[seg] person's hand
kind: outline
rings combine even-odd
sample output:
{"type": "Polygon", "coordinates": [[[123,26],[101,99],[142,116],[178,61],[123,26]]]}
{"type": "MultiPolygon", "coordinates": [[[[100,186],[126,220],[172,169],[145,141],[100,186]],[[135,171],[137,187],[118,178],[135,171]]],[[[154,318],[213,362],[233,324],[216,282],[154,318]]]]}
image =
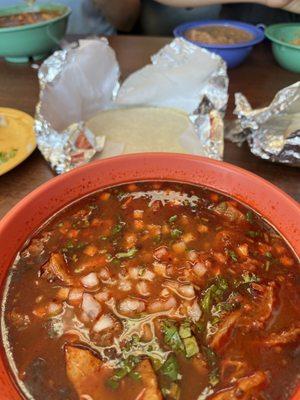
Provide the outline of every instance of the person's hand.
{"type": "Polygon", "coordinates": [[[281,8],[291,12],[300,14],[300,0],[155,0],[158,2],[166,5],[178,7],[199,7],[219,3],[227,3],[244,2],[259,3],[268,6],[272,8],[281,8]]]}
{"type": "Polygon", "coordinates": [[[295,13],[299,13],[300,15],[300,0],[266,0],[266,2],[264,4],[270,7],[277,8],[282,8],[286,10],[295,13]]]}

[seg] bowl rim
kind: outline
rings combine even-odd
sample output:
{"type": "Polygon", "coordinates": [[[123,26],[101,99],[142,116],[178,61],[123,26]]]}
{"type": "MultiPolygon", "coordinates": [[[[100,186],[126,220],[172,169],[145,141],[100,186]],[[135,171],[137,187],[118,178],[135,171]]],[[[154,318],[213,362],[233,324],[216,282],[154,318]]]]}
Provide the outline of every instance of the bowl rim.
{"type": "Polygon", "coordinates": [[[17,26],[5,27],[0,27],[0,34],[2,33],[17,32],[32,29],[34,29],[49,25],[60,20],[67,18],[72,12],[71,8],[68,6],[63,4],[57,3],[47,2],[49,3],[36,4],[32,7],[27,6],[22,4],[18,4],[18,5],[0,8],[0,16],[8,16],[19,13],[33,12],[37,12],[45,10],[48,11],[57,9],[64,10],[62,14],[52,19],[46,21],[42,21],[30,24],[26,24],[17,26]]]}
{"type": "MultiPolygon", "coordinates": [[[[275,193],[298,215],[300,223],[300,204],[288,194],[274,184],[250,171],[230,163],[197,155],[180,153],[160,152],[146,152],[142,153],[133,153],[120,155],[96,160],[71,170],[65,173],[58,175],[43,183],[30,192],[14,205],[0,220],[0,237],[6,226],[10,224],[16,214],[31,203],[33,199],[50,190],[55,188],[60,182],[71,179],[82,172],[92,170],[98,166],[100,168],[106,164],[110,165],[112,163],[124,160],[128,163],[142,160],[147,160],[156,159],[161,157],[169,160],[171,164],[173,158],[175,161],[178,159],[183,162],[199,162],[203,164],[215,166],[217,169],[226,170],[234,174],[238,174],[242,177],[247,177],[275,193]]],[[[206,184],[201,184],[212,190],[218,190],[229,196],[234,198],[250,208],[267,220],[270,225],[274,227],[274,225],[272,221],[244,199],[239,198],[239,195],[215,188],[206,184]]],[[[285,239],[300,259],[300,242],[290,243],[286,237],[285,239]]],[[[144,181],[148,179],[136,177],[129,180],[121,179],[119,183],[110,185],[111,186],[119,185],[131,181],[144,181]]],[[[202,186],[198,183],[194,183],[190,179],[184,180],[178,178],[178,182],[188,183],[202,186]]],[[[176,181],[174,178],[160,178],[163,180],[176,181]]],[[[280,228],[275,226],[278,232],[284,237],[280,228]]],[[[76,197],[75,201],[88,194],[89,193],[76,197]]],[[[103,187],[108,187],[99,183],[99,191],[103,187]]],[[[66,205],[60,205],[59,210],[66,206],[66,205]]],[[[71,202],[68,200],[67,205],[71,202]]],[[[156,178],[149,179],[155,180],[156,178]]]]}
{"type": "MultiPolygon", "coordinates": [[[[175,181],[178,175],[177,181],[209,187],[217,191],[217,187],[231,187],[227,191],[220,188],[220,191],[233,197],[247,205],[260,214],[286,238],[298,257],[300,257],[300,231],[296,230],[296,236],[289,224],[291,220],[298,228],[300,221],[300,205],[283,191],[271,183],[249,171],[228,163],[188,154],[154,152],[150,153],[127,154],[95,161],[48,180],[28,194],[11,209],[0,221],[0,238],[9,232],[21,215],[21,224],[26,225],[26,237],[36,230],[35,225],[41,226],[51,216],[66,205],[84,196],[106,187],[134,181],[153,180],[157,179],[175,181]],[[254,199],[257,195],[259,199],[259,204],[267,204],[272,199],[271,207],[274,218],[277,214],[279,220],[290,221],[285,223],[284,229],[289,232],[288,237],[294,237],[292,243],[270,218],[264,215],[262,211],[266,206],[256,209],[258,202],[254,199]],[[23,213],[29,210],[35,215],[38,222],[29,227],[23,213]],[[41,208],[41,201],[45,201],[45,195],[49,201],[54,198],[58,201],[54,204],[41,208]],[[248,186],[257,182],[257,194],[248,186]],[[269,198],[262,202],[265,191],[270,193],[269,198]],[[76,187],[75,192],[70,194],[70,187],[76,187]],[[87,184],[88,180],[92,181],[92,190],[87,184]],[[290,211],[286,214],[283,210],[283,206],[290,211]],[[242,199],[238,193],[245,193],[242,199]],[[274,209],[277,203],[279,211],[274,209]],[[32,207],[34,200],[36,207],[32,207]],[[226,182],[223,181],[226,173],[226,182]],[[123,172],[124,167],[128,172],[123,172]],[[97,185],[99,189],[94,189],[97,185]]],[[[0,342],[0,367],[5,374],[0,384],[0,400],[22,399],[22,395],[10,370],[4,350],[0,342]],[[2,384],[11,393],[1,391],[2,384]]],[[[12,260],[6,256],[6,260],[0,259],[0,265],[6,266],[1,277],[1,295],[12,260]]],[[[25,241],[19,246],[19,240],[15,231],[14,244],[8,251],[13,259],[25,241]]],[[[291,400],[299,400],[300,387],[296,386],[295,391],[291,396],[291,400]]],[[[5,256],[6,249],[0,247],[0,252],[5,256]]]]}
{"type": "Polygon", "coordinates": [[[299,27],[299,31],[300,29],[300,22],[296,22],[294,23],[281,23],[269,25],[265,30],[265,35],[268,39],[277,44],[300,51],[300,45],[295,45],[284,41],[279,39],[274,36],[274,31],[278,28],[290,27],[294,26],[299,27]]]}
{"type": "Polygon", "coordinates": [[[240,49],[250,47],[261,42],[265,39],[264,31],[260,27],[260,25],[256,26],[248,23],[226,19],[221,19],[217,20],[213,19],[209,19],[204,21],[195,21],[183,23],[177,26],[173,31],[174,37],[181,37],[190,42],[199,46],[210,49],[229,49],[231,50],[236,49],[240,49]],[[213,25],[226,26],[241,29],[250,33],[254,35],[253,39],[249,41],[232,44],[224,45],[226,44],[212,44],[204,43],[199,41],[195,41],[185,38],[184,33],[188,30],[197,27],[202,27],[208,25],[213,25]]]}

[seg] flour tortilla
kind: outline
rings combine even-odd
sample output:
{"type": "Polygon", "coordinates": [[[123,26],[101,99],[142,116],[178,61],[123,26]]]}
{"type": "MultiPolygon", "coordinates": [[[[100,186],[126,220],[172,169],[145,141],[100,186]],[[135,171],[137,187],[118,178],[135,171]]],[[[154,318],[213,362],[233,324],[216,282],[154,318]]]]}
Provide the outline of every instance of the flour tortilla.
{"type": "Polygon", "coordinates": [[[185,153],[190,153],[192,147],[198,144],[198,140],[186,113],[181,111],[169,108],[140,107],[138,108],[131,108],[107,110],[99,113],[87,122],[87,127],[97,135],[103,135],[106,137],[105,156],[116,155],[114,154],[107,154],[107,152],[115,150],[119,153],[127,154],[128,153],[161,151],[185,153]]]}

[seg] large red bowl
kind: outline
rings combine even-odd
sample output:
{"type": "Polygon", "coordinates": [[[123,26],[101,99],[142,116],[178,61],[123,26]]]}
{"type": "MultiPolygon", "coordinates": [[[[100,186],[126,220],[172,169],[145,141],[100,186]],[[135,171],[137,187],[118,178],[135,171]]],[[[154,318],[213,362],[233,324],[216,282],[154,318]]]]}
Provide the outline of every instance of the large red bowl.
{"type": "MultiPolygon", "coordinates": [[[[259,213],[281,233],[293,248],[296,254],[300,257],[300,205],[273,185],[253,174],[229,164],[195,156],[164,153],[146,153],[122,156],[94,162],[48,181],[23,199],[0,222],[0,285],[3,286],[10,265],[27,238],[47,219],[64,206],[82,196],[101,188],[130,181],[153,180],[157,179],[178,181],[207,186],[230,195],[246,204],[259,213]]],[[[18,391],[10,374],[2,345],[1,345],[0,362],[0,400],[16,400],[22,398],[18,391]]],[[[292,399],[300,400],[300,387],[292,399]]]]}

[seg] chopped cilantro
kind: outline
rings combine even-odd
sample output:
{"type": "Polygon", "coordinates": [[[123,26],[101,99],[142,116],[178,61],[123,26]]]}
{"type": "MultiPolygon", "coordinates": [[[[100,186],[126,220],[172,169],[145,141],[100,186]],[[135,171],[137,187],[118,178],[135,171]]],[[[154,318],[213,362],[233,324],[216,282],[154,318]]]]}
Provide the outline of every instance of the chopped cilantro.
{"type": "Polygon", "coordinates": [[[242,283],[247,284],[253,283],[256,282],[260,282],[260,278],[255,275],[254,273],[247,272],[242,274],[242,283]]]}
{"type": "Polygon", "coordinates": [[[15,156],[18,150],[16,149],[11,149],[13,150],[5,151],[0,151],[0,165],[3,164],[8,161],[15,156]]]}
{"type": "Polygon", "coordinates": [[[202,346],[202,352],[211,370],[209,374],[209,379],[210,385],[215,386],[219,381],[219,372],[218,359],[216,354],[210,347],[206,346],[202,346]]]}
{"type": "Polygon", "coordinates": [[[223,278],[219,276],[215,279],[215,282],[205,290],[203,298],[202,298],[200,303],[202,308],[206,313],[210,312],[211,308],[213,304],[222,300],[227,289],[228,289],[228,285],[227,281],[223,278]]]}
{"type": "Polygon", "coordinates": [[[176,325],[171,321],[165,320],[167,321],[163,321],[162,329],[164,336],[164,341],[172,350],[177,351],[184,351],[184,347],[181,338],[177,329],[176,325]]]}
{"type": "Polygon", "coordinates": [[[139,362],[140,361],[139,357],[131,356],[128,357],[128,358],[122,361],[121,366],[121,367],[117,369],[113,376],[107,380],[107,385],[113,389],[117,389],[119,385],[119,382],[126,376],[130,374],[130,376],[134,379],[139,379],[138,376],[141,375],[137,372],[133,372],[133,370],[139,362]]]}
{"type": "Polygon", "coordinates": [[[160,369],[161,373],[167,377],[172,381],[177,381],[179,376],[179,368],[177,360],[174,354],[171,354],[165,362],[160,369]]]}

